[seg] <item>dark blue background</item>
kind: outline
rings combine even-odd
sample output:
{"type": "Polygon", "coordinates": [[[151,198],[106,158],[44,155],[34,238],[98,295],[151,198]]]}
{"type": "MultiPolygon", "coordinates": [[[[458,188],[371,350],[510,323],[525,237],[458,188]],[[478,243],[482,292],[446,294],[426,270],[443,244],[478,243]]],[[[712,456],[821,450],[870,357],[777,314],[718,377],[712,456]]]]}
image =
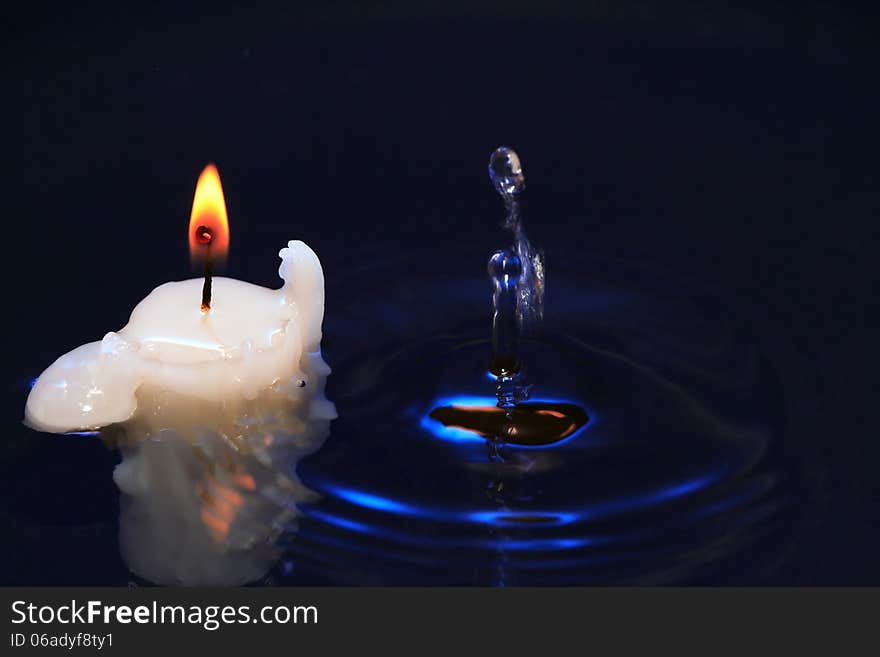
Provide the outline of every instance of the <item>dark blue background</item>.
{"type": "Polygon", "coordinates": [[[498,240],[499,204],[485,180],[485,158],[503,142],[520,151],[527,177],[529,232],[551,252],[560,245],[651,263],[715,287],[742,304],[772,309],[792,354],[820,374],[824,399],[815,413],[826,441],[829,511],[812,540],[790,555],[774,582],[827,584],[880,583],[880,454],[873,415],[876,277],[878,112],[876,25],[854,8],[810,3],[552,3],[391,3],[376,7],[323,3],[297,8],[169,7],[22,8],[7,22],[3,61],[3,172],[5,405],[0,488],[4,583],[100,583],[126,576],[115,549],[115,490],[110,477],[114,456],[97,443],[31,434],[20,423],[29,380],[63,352],[124,325],[132,306],[160,282],[190,276],[185,233],[195,179],[206,161],[217,162],[226,191],[232,230],[229,275],[274,286],[277,251],[291,236],[305,240],[320,254],[329,274],[377,246],[394,253],[428,241],[492,249],[498,240]]]}

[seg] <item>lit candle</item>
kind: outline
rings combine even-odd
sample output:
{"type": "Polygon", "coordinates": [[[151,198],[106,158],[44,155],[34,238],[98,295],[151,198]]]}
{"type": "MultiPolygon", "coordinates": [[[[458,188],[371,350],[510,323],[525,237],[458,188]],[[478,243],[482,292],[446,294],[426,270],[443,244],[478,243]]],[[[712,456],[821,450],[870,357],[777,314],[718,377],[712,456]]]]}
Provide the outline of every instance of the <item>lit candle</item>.
{"type": "Polygon", "coordinates": [[[321,356],[320,347],[324,300],[323,272],[318,257],[303,241],[291,241],[280,251],[282,288],[274,290],[233,279],[210,277],[212,264],[225,257],[229,236],[224,197],[216,167],[206,167],[197,184],[189,233],[192,255],[209,263],[205,278],[166,283],[158,287],[134,308],[127,326],[118,331],[109,333],[100,341],[86,344],[60,357],[36,381],[26,403],[26,422],[36,429],[52,432],[92,430],[132,418],[138,408],[140,390],[158,390],[172,395],[182,404],[193,399],[210,407],[255,399],[264,388],[283,389],[291,399],[308,403],[303,419],[329,419],[336,416],[334,406],[323,397],[323,382],[329,370],[321,356]]]}

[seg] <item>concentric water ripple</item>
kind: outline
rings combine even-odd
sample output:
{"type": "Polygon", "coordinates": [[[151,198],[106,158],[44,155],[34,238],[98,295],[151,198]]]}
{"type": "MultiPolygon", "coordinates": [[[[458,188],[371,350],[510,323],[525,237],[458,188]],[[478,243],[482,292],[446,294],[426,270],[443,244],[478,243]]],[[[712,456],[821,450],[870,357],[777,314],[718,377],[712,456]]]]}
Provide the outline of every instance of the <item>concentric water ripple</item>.
{"type": "Polygon", "coordinates": [[[486,439],[461,429],[443,426],[427,415],[439,405],[493,405],[494,384],[486,376],[489,354],[489,283],[478,275],[454,277],[442,272],[401,276],[417,268],[404,257],[395,262],[375,260],[371,266],[328,280],[324,351],[334,370],[327,389],[340,412],[325,446],[298,466],[303,483],[321,494],[286,545],[298,571],[338,582],[385,584],[524,584],[701,581],[796,518],[799,469],[785,446],[785,416],[779,379],[739,316],[719,297],[624,263],[558,256],[548,281],[546,318],[543,328],[523,342],[525,363],[536,401],[577,404],[588,412],[589,422],[553,446],[502,447],[499,460],[486,439]]]}

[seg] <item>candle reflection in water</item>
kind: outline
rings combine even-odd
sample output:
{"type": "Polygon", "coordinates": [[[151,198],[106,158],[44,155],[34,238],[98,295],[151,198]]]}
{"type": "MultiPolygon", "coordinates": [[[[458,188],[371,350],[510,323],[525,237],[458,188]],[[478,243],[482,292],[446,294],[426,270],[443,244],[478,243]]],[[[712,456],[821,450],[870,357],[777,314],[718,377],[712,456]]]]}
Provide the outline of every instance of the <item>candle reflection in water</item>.
{"type": "Polygon", "coordinates": [[[306,385],[298,395],[279,385],[263,391],[254,400],[220,406],[174,396],[155,390],[141,390],[138,395],[139,413],[128,422],[108,428],[102,435],[121,450],[122,460],[113,474],[121,493],[120,516],[120,552],[133,573],[153,583],[189,585],[238,585],[261,578],[283,554],[277,543],[282,536],[295,534],[300,504],[318,497],[300,482],[295,472],[298,461],[318,448],[328,436],[330,421],[321,391],[324,373],[312,372],[309,381],[317,392],[313,395],[306,385]]]}

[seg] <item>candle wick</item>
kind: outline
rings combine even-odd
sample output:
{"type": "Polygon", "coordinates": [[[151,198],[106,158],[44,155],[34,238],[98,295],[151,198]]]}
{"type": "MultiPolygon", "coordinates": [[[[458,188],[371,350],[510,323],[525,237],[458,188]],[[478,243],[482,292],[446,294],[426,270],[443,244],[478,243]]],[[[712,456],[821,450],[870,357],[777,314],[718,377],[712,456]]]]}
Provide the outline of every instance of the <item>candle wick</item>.
{"type": "Polygon", "coordinates": [[[206,252],[204,274],[204,281],[202,293],[201,311],[205,313],[210,311],[211,307],[212,289],[212,283],[213,265],[210,244],[208,244],[206,248],[206,252]]]}
{"type": "Polygon", "coordinates": [[[201,311],[205,313],[209,312],[211,308],[212,284],[213,264],[211,247],[213,240],[213,232],[209,226],[201,225],[196,228],[195,234],[195,238],[198,243],[204,246],[205,250],[204,271],[204,281],[202,294],[201,311]]]}

